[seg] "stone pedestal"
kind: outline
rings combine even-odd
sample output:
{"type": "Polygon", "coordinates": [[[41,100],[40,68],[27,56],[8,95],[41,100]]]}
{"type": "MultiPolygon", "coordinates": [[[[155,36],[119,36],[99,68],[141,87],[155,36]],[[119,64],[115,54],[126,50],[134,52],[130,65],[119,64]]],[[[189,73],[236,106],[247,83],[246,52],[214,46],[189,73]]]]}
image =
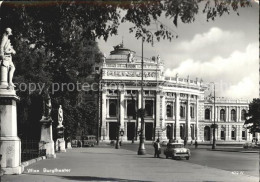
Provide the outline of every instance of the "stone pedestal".
{"type": "Polygon", "coordinates": [[[65,142],[64,138],[58,138],[56,142],[56,151],[62,152],[66,152],[65,142]]]}
{"type": "Polygon", "coordinates": [[[71,142],[68,142],[67,145],[67,149],[71,149],[72,147],[71,146],[71,142]]]}
{"type": "Polygon", "coordinates": [[[54,145],[52,130],[52,122],[53,122],[51,118],[47,119],[43,117],[40,121],[42,125],[41,130],[41,138],[39,144],[39,149],[46,149],[46,156],[49,158],[56,158],[55,150],[54,145]]]}
{"type": "MultiPolygon", "coordinates": [[[[3,174],[20,174],[23,172],[23,168],[21,166],[21,142],[18,136],[17,135],[17,111],[16,102],[18,99],[13,89],[6,89],[7,85],[0,85],[0,129],[1,127],[0,134],[0,155],[2,156],[1,165],[1,170],[3,174]]],[[[1,77],[1,82],[3,79],[3,77],[1,77]]]]}

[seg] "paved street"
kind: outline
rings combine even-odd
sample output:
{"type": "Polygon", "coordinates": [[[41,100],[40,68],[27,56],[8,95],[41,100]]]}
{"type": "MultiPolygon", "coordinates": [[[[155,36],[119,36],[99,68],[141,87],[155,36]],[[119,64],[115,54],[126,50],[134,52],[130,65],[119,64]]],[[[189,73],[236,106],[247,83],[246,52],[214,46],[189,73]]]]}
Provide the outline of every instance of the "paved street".
{"type": "MultiPolygon", "coordinates": [[[[199,146],[203,148],[201,149],[194,149],[194,146],[190,147],[191,146],[188,146],[191,150],[192,157],[188,160],[181,160],[182,162],[186,162],[215,168],[220,169],[226,170],[235,173],[243,173],[247,175],[259,177],[259,165],[258,163],[259,159],[259,154],[255,153],[246,153],[234,152],[212,151],[211,151],[206,150],[212,147],[203,146],[199,146]]],[[[125,144],[120,148],[136,151],[138,150],[138,145],[129,144],[125,144]]],[[[145,144],[146,150],[146,152],[151,155],[154,154],[154,150],[152,145],[147,144],[146,146],[145,144]]],[[[160,157],[164,158],[166,157],[163,153],[160,157]]]]}
{"type": "MultiPolygon", "coordinates": [[[[117,150],[109,146],[106,147],[84,148],[69,149],[66,153],[58,153],[56,159],[49,159],[37,162],[25,168],[24,174],[20,175],[2,176],[2,182],[31,182],[29,181],[39,182],[52,181],[50,182],[63,181],[192,181],[196,182],[203,181],[241,181],[245,182],[254,181],[258,181],[258,177],[251,176],[233,173],[232,172],[203,165],[199,165],[191,162],[186,162],[186,160],[174,160],[162,158],[153,158],[153,156],[149,154],[142,156],[136,155],[136,151],[127,150],[122,148],[117,150]]],[[[203,151],[207,153],[211,151],[203,151]]]]}

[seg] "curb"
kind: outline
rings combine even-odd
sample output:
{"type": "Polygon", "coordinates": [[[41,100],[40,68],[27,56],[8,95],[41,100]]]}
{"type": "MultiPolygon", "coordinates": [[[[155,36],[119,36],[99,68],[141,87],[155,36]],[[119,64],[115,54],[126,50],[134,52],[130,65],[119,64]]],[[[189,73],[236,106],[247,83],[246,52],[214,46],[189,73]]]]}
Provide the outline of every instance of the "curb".
{"type": "Polygon", "coordinates": [[[247,153],[259,153],[259,151],[244,151],[230,150],[223,150],[217,149],[211,150],[213,149],[206,149],[209,151],[216,151],[229,152],[234,152],[247,153]]]}
{"type": "Polygon", "coordinates": [[[28,161],[22,162],[21,165],[24,170],[24,167],[26,167],[32,164],[42,160],[47,159],[47,157],[45,156],[41,156],[43,157],[37,157],[39,158],[32,159],[28,161]]]}

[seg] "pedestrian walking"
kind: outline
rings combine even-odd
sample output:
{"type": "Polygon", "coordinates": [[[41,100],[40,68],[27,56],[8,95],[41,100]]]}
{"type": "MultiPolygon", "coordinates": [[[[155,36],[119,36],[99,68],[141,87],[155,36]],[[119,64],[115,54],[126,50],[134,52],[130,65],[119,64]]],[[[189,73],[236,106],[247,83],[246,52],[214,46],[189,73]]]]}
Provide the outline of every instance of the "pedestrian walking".
{"type": "Polygon", "coordinates": [[[197,139],[195,142],[195,147],[197,150],[198,144],[197,139]]]}
{"type": "Polygon", "coordinates": [[[161,147],[160,146],[159,139],[157,139],[157,140],[154,144],[154,157],[160,158],[159,157],[161,156],[159,156],[161,152],[161,147]]]}

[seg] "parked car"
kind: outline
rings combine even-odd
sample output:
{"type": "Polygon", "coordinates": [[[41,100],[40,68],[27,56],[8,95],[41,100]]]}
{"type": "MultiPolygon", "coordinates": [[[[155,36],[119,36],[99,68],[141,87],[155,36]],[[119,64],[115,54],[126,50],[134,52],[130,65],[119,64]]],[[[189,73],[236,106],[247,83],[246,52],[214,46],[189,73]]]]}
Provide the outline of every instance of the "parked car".
{"type": "Polygon", "coordinates": [[[72,139],[71,142],[71,147],[76,148],[74,147],[78,147],[78,140],[74,139],[72,139]]]}
{"type": "Polygon", "coordinates": [[[171,157],[173,158],[171,159],[182,158],[186,158],[186,160],[189,160],[190,156],[191,156],[190,149],[185,148],[184,145],[185,144],[179,143],[168,143],[166,149],[165,148],[164,153],[166,157],[166,158],[171,157]]]}
{"type": "Polygon", "coordinates": [[[97,142],[96,137],[97,136],[91,135],[86,135],[88,136],[84,136],[83,135],[82,140],[83,147],[91,147],[89,146],[94,147],[95,146],[97,142]]]}

